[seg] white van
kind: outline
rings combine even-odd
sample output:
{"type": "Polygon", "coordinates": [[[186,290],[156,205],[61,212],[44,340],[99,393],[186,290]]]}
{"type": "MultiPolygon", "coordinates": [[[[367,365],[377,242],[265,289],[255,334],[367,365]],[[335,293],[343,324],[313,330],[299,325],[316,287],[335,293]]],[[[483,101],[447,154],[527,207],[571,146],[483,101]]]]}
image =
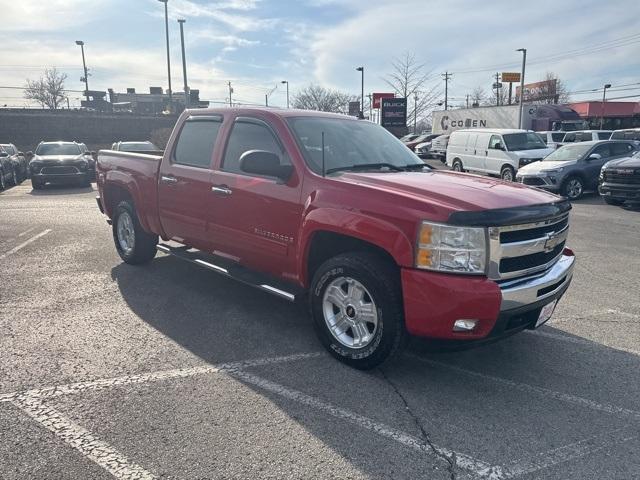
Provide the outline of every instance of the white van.
{"type": "Polygon", "coordinates": [[[515,180],[515,174],[519,167],[540,160],[552,152],[554,148],[549,148],[538,134],[532,131],[516,129],[470,129],[451,132],[446,155],[446,164],[455,171],[468,171],[485,173],[499,176],[504,180],[511,181],[515,180]]]}

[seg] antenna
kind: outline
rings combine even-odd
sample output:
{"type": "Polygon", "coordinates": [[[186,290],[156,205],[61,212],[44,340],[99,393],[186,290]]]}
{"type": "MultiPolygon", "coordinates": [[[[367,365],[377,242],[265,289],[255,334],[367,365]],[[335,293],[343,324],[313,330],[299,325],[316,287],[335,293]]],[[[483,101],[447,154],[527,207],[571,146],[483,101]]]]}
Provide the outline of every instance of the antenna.
{"type": "Polygon", "coordinates": [[[324,131],[322,131],[321,136],[322,160],[322,177],[325,177],[325,135],[324,131]]]}

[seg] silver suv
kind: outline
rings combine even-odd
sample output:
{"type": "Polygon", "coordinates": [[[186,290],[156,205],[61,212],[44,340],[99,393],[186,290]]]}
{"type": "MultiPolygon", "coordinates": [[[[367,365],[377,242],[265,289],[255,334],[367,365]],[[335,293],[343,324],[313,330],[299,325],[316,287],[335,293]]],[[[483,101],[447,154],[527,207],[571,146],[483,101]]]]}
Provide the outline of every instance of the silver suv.
{"type": "Polygon", "coordinates": [[[639,149],[633,141],[612,141],[606,140],[581,142],[560,147],[542,160],[522,167],[517,172],[516,181],[528,185],[558,193],[572,200],[580,198],[586,190],[596,190],[600,171],[603,165],[609,161],[628,156],[639,149]]]}

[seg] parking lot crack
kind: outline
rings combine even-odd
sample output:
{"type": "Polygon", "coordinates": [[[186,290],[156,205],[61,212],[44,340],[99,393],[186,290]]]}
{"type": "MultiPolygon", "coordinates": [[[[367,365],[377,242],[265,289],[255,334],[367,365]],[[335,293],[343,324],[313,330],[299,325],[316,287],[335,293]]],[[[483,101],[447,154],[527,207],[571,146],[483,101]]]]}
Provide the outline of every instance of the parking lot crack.
{"type": "Polygon", "coordinates": [[[429,448],[436,456],[446,461],[449,474],[451,480],[456,480],[456,467],[457,461],[455,452],[447,453],[432,443],[428,433],[419,417],[415,414],[406,398],[397,386],[386,374],[383,369],[379,369],[382,377],[395,393],[401,401],[404,406],[405,410],[419,430],[420,434],[420,438],[424,443],[425,447],[429,448]]]}

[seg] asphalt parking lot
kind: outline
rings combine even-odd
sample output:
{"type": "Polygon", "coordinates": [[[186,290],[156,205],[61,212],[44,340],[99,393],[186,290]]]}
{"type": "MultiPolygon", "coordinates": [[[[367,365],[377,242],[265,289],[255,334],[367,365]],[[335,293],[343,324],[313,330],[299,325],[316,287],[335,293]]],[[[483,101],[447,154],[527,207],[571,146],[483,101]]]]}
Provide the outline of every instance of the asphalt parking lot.
{"type": "Polygon", "coordinates": [[[114,249],[110,229],[97,210],[92,189],[49,188],[35,193],[26,181],[0,194],[0,479],[293,478],[341,478],[640,479],[640,212],[605,205],[598,196],[588,196],[574,204],[569,245],[579,256],[573,283],[550,322],[535,332],[525,332],[495,344],[461,352],[433,353],[417,340],[397,362],[370,372],[355,371],[337,362],[321,349],[304,309],[160,253],[148,267],[123,265],[114,249]]]}

